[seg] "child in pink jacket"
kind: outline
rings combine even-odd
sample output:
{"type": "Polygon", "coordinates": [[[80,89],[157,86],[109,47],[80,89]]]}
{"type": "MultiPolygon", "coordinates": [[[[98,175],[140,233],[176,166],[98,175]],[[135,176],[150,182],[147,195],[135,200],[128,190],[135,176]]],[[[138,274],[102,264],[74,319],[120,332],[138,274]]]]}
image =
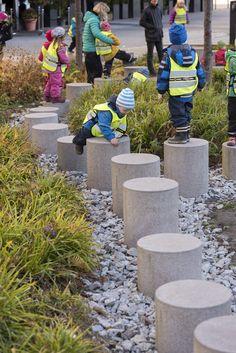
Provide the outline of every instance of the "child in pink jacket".
{"type": "Polygon", "coordinates": [[[62,103],[66,101],[62,96],[63,80],[62,78],[66,70],[69,66],[69,58],[66,51],[66,46],[63,41],[65,36],[65,31],[63,27],[57,27],[52,30],[52,34],[53,40],[49,46],[47,50],[46,54],[44,58],[42,67],[44,71],[48,72],[48,79],[44,91],[44,96],[47,101],[51,100],[52,103],[62,103]]]}

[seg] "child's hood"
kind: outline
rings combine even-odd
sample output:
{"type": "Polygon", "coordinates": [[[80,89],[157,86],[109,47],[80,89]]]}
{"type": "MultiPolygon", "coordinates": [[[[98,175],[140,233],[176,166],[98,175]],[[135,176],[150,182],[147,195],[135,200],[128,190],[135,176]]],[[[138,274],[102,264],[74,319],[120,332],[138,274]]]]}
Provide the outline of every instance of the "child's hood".
{"type": "Polygon", "coordinates": [[[171,58],[179,65],[184,67],[188,67],[192,65],[195,59],[196,52],[195,51],[189,44],[183,44],[181,45],[171,45],[167,50],[168,53],[171,58]]]}
{"type": "Polygon", "coordinates": [[[91,19],[93,18],[98,20],[99,22],[99,18],[94,12],[88,11],[87,11],[84,16],[83,21],[86,22],[90,19],[91,19]]]}
{"type": "Polygon", "coordinates": [[[108,100],[107,102],[109,107],[120,117],[118,118],[122,118],[124,115],[120,113],[120,112],[116,105],[117,95],[112,95],[108,100]]]}

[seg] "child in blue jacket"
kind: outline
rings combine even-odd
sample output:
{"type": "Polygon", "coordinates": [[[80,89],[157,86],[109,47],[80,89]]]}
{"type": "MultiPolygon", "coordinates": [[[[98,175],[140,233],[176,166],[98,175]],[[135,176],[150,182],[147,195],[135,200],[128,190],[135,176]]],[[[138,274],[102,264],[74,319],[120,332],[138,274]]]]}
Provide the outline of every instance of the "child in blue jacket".
{"type": "Polygon", "coordinates": [[[68,51],[71,53],[75,52],[73,51],[76,46],[76,20],[74,16],[71,20],[71,24],[69,29],[68,34],[71,38],[72,41],[71,42],[70,46],[68,47],[68,51]]]}
{"type": "Polygon", "coordinates": [[[173,144],[186,143],[190,140],[190,130],[191,112],[193,105],[193,97],[196,89],[202,90],[206,82],[205,73],[199,61],[197,52],[189,44],[185,43],[187,39],[187,34],[185,26],[180,24],[173,24],[169,30],[169,37],[172,44],[164,50],[164,55],[159,68],[157,80],[157,89],[160,95],[164,95],[165,91],[169,93],[169,109],[171,117],[170,118],[176,131],[173,137],[169,138],[168,142],[173,144]]]}
{"type": "Polygon", "coordinates": [[[118,96],[112,95],[107,103],[99,104],[95,105],[91,111],[89,111],[83,122],[82,128],[80,128],[78,134],[74,137],[73,142],[76,146],[76,150],[77,154],[83,154],[83,146],[86,145],[86,139],[94,137],[103,137],[110,142],[113,146],[117,146],[119,143],[119,138],[126,134],[127,125],[126,116],[130,110],[134,109],[135,103],[134,97],[134,93],[130,88],[125,88],[120,92],[118,96]]]}

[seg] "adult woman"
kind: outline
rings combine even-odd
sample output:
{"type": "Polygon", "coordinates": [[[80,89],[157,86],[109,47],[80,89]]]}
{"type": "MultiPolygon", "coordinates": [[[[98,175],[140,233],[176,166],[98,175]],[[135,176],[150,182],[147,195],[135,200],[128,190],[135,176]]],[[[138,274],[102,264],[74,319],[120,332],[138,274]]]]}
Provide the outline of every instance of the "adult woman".
{"type": "Polygon", "coordinates": [[[92,11],[87,11],[84,17],[85,27],[84,25],[83,40],[83,51],[85,55],[85,63],[87,74],[87,83],[94,83],[94,77],[102,77],[102,70],[103,70],[101,61],[100,56],[96,54],[96,50],[95,39],[97,38],[104,42],[108,44],[113,44],[113,40],[101,33],[100,25],[100,21],[107,21],[108,17],[107,15],[110,10],[107,4],[103,3],[104,2],[99,2],[93,7],[92,11]]]}

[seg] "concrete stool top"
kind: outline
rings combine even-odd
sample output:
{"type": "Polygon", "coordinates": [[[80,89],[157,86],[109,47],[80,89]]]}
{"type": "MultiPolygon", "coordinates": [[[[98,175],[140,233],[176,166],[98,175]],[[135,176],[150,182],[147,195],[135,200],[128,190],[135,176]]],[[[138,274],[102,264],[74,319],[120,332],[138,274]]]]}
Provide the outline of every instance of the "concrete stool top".
{"type": "Polygon", "coordinates": [[[131,71],[134,72],[139,70],[140,69],[147,69],[147,66],[139,66],[129,65],[131,66],[126,66],[123,68],[131,71]]]}
{"type": "Polygon", "coordinates": [[[88,83],[80,82],[82,83],[75,82],[73,83],[69,83],[65,86],[74,87],[81,87],[88,88],[92,88],[92,84],[88,83]]]}
{"type": "MultiPolygon", "coordinates": [[[[113,146],[112,146],[110,142],[104,138],[102,137],[91,137],[93,138],[89,138],[88,137],[87,142],[93,144],[97,144],[110,145],[114,148],[117,148],[113,146]]],[[[128,136],[124,136],[120,138],[119,137],[119,142],[121,143],[129,141],[129,137],[128,136]]]]}
{"type": "Polygon", "coordinates": [[[60,123],[47,123],[43,124],[38,124],[33,126],[33,129],[38,130],[48,130],[46,131],[55,130],[53,131],[57,130],[60,130],[68,127],[68,125],[60,123]]]}
{"type": "Polygon", "coordinates": [[[31,108],[29,112],[32,113],[57,113],[59,112],[59,108],[58,107],[50,106],[37,106],[39,107],[31,108]]]}
{"type": "Polygon", "coordinates": [[[194,332],[194,335],[197,341],[204,346],[211,349],[216,352],[229,353],[236,353],[236,315],[229,315],[225,316],[217,317],[204,321],[197,326],[194,332]]]}
{"type": "Polygon", "coordinates": [[[60,137],[56,140],[59,142],[64,143],[72,143],[72,141],[74,137],[74,135],[69,135],[67,136],[60,137]]]}
{"type": "Polygon", "coordinates": [[[187,309],[200,309],[213,307],[223,305],[226,301],[230,301],[231,297],[231,293],[229,289],[220,284],[208,281],[202,280],[180,280],[178,281],[170,282],[159,287],[156,291],[155,295],[156,299],[170,306],[175,307],[179,307],[187,309]]]}
{"type": "Polygon", "coordinates": [[[168,140],[164,142],[164,145],[167,145],[168,147],[179,148],[192,148],[207,145],[208,143],[208,141],[203,139],[195,138],[190,138],[190,141],[188,143],[184,144],[172,144],[168,143],[168,140]]]}
{"type": "Polygon", "coordinates": [[[32,119],[45,118],[52,117],[56,117],[58,116],[57,113],[53,112],[37,112],[33,113],[25,114],[25,118],[32,119]]]}
{"type": "Polygon", "coordinates": [[[166,191],[172,189],[174,189],[178,187],[178,183],[176,181],[169,179],[165,178],[153,177],[147,177],[143,178],[138,178],[129,180],[125,182],[124,181],[123,187],[130,190],[142,192],[153,192],[166,191]]]}
{"type": "Polygon", "coordinates": [[[221,145],[224,146],[226,148],[228,148],[236,151],[236,147],[234,146],[229,146],[228,147],[227,142],[225,142],[221,145]]]}
{"type": "Polygon", "coordinates": [[[161,233],[157,234],[154,234],[146,236],[138,240],[137,245],[142,248],[150,252],[155,253],[155,252],[162,253],[176,253],[181,252],[179,253],[187,252],[202,246],[202,242],[198,239],[193,237],[193,236],[175,233],[161,233]]]}
{"type": "Polygon", "coordinates": [[[147,164],[155,162],[160,160],[161,159],[157,156],[152,154],[144,153],[130,153],[128,154],[124,154],[112,157],[111,161],[121,165],[126,164],[132,164],[137,165],[141,163],[142,164],[147,164]]]}

